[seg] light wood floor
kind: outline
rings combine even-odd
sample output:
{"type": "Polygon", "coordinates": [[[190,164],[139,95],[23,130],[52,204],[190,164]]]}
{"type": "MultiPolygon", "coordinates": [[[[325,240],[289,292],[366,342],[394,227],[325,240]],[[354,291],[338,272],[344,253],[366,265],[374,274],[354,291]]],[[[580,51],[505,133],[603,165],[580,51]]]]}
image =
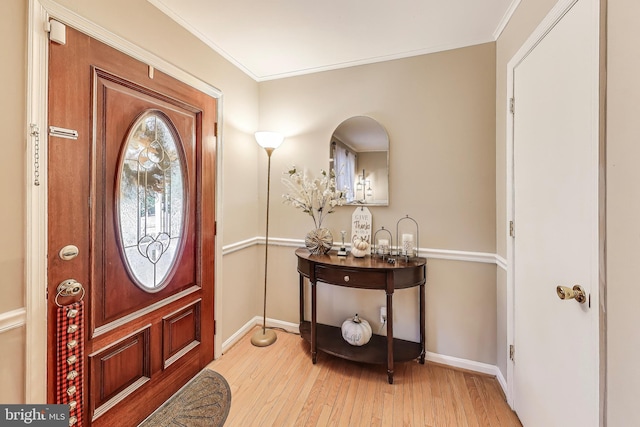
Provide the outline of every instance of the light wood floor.
{"type": "Polygon", "coordinates": [[[317,365],[312,365],[308,344],[298,335],[277,331],[278,339],[273,345],[263,348],[251,346],[250,333],[217,360],[208,366],[225,377],[232,391],[232,404],[225,426],[412,426],[469,426],[522,426],[509,406],[496,379],[485,375],[456,370],[427,362],[423,365],[413,362],[395,364],[394,384],[387,383],[386,366],[358,364],[319,352],[317,365]]]}

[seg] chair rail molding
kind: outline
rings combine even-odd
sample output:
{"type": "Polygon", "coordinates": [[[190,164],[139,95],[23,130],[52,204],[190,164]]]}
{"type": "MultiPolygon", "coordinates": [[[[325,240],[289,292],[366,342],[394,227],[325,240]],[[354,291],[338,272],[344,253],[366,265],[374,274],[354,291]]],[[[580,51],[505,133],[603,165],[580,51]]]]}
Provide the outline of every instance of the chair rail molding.
{"type": "Polygon", "coordinates": [[[22,308],[16,309],[8,312],[0,313],[0,334],[16,328],[24,326],[26,323],[26,308],[22,308]]]}
{"type": "MultiPolygon", "coordinates": [[[[430,259],[437,259],[494,264],[506,270],[507,266],[506,260],[502,257],[494,253],[456,250],[429,248],[418,248],[418,255],[430,259]]],[[[223,246],[223,255],[227,255],[257,245],[265,245],[265,240],[264,235],[251,238],[223,246]]],[[[299,239],[269,237],[269,244],[275,246],[298,248],[304,246],[304,239],[299,239]]],[[[339,246],[339,243],[334,242],[334,248],[339,246]]],[[[345,246],[351,247],[350,243],[345,246]]]]}

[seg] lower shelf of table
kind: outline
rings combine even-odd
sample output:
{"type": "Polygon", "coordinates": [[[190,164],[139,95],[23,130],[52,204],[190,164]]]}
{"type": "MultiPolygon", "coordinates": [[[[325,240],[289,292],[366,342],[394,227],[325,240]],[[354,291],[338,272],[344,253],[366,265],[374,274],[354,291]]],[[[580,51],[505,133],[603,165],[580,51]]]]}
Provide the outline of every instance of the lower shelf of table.
{"type": "MultiPolygon", "coordinates": [[[[377,364],[387,364],[387,336],[373,335],[370,341],[366,344],[362,346],[352,346],[342,339],[341,328],[322,324],[317,324],[317,350],[342,358],[358,362],[377,364]]],[[[422,346],[420,343],[393,338],[393,348],[394,362],[404,362],[414,360],[421,356],[422,352],[422,346]]],[[[311,342],[311,324],[308,320],[300,323],[300,331],[301,335],[306,341],[311,342]]]]}

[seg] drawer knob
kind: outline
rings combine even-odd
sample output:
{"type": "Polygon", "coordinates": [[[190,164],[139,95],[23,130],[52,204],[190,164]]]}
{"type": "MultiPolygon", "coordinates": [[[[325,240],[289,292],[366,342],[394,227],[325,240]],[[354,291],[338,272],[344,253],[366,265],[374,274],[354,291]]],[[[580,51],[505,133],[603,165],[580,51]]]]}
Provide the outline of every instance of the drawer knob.
{"type": "Polygon", "coordinates": [[[350,279],[348,275],[345,275],[344,277],[344,281],[347,282],[349,282],[350,279]]]}

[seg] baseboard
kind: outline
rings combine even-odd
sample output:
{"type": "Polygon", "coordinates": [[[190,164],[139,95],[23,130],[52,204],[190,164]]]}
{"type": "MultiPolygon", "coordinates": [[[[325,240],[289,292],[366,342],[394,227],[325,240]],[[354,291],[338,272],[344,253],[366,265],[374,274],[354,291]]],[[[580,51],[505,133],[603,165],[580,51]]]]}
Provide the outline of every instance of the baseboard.
{"type": "Polygon", "coordinates": [[[506,381],[500,370],[497,366],[480,362],[429,352],[426,352],[426,360],[443,365],[494,376],[500,385],[506,397],[507,395],[507,386],[506,381]]]}
{"type": "MultiPolygon", "coordinates": [[[[506,397],[507,394],[507,386],[506,381],[500,370],[497,366],[475,361],[430,352],[426,352],[426,360],[432,362],[451,367],[480,373],[495,376],[506,397]]],[[[223,354],[248,333],[252,329],[256,326],[262,324],[262,317],[256,315],[229,338],[222,343],[222,351],[223,354]]],[[[272,328],[280,328],[292,333],[299,333],[299,325],[296,323],[286,322],[274,319],[266,318],[266,326],[272,328]]]]}
{"type": "MultiPolygon", "coordinates": [[[[256,316],[250,320],[229,338],[222,343],[222,354],[226,353],[229,349],[247,334],[252,329],[256,326],[262,324],[262,317],[256,316]]],[[[281,321],[276,319],[266,318],[266,326],[270,328],[278,328],[293,333],[299,333],[299,324],[281,321]]]]}
{"type": "Polygon", "coordinates": [[[505,396],[505,397],[508,396],[507,389],[507,385],[506,380],[503,375],[501,371],[496,366],[497,375],[496,373],[496,378],[500,385],[505,396]]]}
{"type": "Polygon", "coordinates": [[[499,370],[496,366],[475,361],[429,352],[427,350],[426,355],[426,360],[432,362],[448,366],[471,371],[489,375],[496,376],[499,370]]]}

